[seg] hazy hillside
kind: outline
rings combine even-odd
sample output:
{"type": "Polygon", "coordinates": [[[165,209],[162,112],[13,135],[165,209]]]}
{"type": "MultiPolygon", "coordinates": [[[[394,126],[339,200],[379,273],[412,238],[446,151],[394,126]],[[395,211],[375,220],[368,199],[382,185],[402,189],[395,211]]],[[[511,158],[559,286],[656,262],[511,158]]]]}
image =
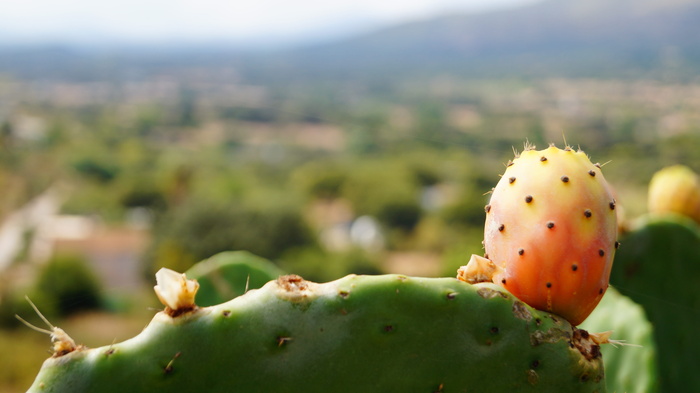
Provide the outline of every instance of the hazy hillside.
{"type": "Polygon", "coordinates": [[[455,14],[392,26],[350,39],[277,52],[243,52],[221,44],[204,47],[134,48],[100,49],[50,47],[36,48],[0,48],[0,71],[21,77],[103,79],[129,79],[165,67],[181,66],[234,67],[247,78],[267,81],[341,76],[354,78],[420,75],[426,72],[452,72],[467,76],[499,77],[504,76],[673,77],[695,77],[700,63],[700,0],[546,0],[518,8],[478,14],[455,14]]]}
{"type": "Polygon", "coordinates": [[[300,63],[351,68],[421,67],[454,69],[496,75],[503,73],[590,75],[608,74],[622,76],[650,71],[691,72],[700,59],[700,0],[549,0],[518,9],[482,14],[452,15],[395,26],[366,35],[330,45],[311,47],[295,53],[300,63]]]}

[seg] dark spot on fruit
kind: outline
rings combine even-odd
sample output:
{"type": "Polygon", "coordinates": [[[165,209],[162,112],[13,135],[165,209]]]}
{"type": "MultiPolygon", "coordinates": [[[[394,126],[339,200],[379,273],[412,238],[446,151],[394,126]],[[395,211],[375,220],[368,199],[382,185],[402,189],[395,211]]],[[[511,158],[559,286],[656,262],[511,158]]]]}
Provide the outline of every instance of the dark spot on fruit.
{"type": "Polygon", "coordinates": [[[566,183],[570,181],[568,180],[570,180],[568,176],[563,176],[560,178],[562,182],[566,183]]]}
{"type": "Polygon", "coordinates": [[[506,283],[506,279],[505,278],[501,280],[502,284],[505,285],[506,283]]]}
{"type": "Polygon", "coordinates": [[[510,177],[509,179],[509,183],[511,184],[515,182],[516,180],[516,178],[514,177],[510,177]]]}
{"type": "Polygon", "coordinates": [[[599,163],[595,163],[594,166],[600,169],[601,168],[601,164],[599,163]]]}
{"type": "Polygon", "coordinates": [[[590,176],[594,177],[596,176],[596,172],[593,170],[591,170],[588,172],[590,176]]]}
{"type": "Polygon", "coordinates": [[[612,211],[613,210],[615,209],[616,201],[614,200],[609,203],[609,206],[612,211]]]}
{"type": "Polygon", "coordinates": [[[620,242],[618,241],[616,241],[614,245],[615,249],[618,249],[620,246],[620,242]]]}
{"type": "Polygon", "coordinates": [[[222,313],[223,316],[225,317],[229,317],[231,313],[231,311],[229,310],[224,310],[222,313]]]}
{"type": "Polygon", "coordinates": [[[502,232],[505,228],[505,226],[506,225],[502,224],[498,227],[498,230],[502,232]]]}
{"type": "Polygon", "coordinates": [[[601,257],[605,256],[605,251],[603,249],[599,249],[598,253],[601,257]]]}
{"type": "Polygon", "coordinates": [[[499,328],[497,327],[491,327],[490,330],[491,333],[494,334],[498,334],[499,332],[499,328]]]}
{"type": "Polygon", "coordinates": [[[552,283],[551,282],[547,282],[546,285],[547,288],[551,288],[552,287],[552,283]]]}
{"type": "Polygon", "coordinates": [[[489,204],[485,206],[485,212],[488,213],[489,213],[491,209],[491,205],[489,204]]]}
{"type": "Polygon", "coordinates": [[[592,214],[591,210],[587,209],[584,212],[584,216],[588,218],[589,218],[593,215],[592,214]]]}
{"type": "Polygon", "coordinates": [[[542,322],[540,318],[536,318],[535,321],[536,325],[539,326],[540,326],[542,322]]]}
{"type": "Polygon", "coordinates": [[[599,290],[599,294],[603,294],[604,291],[603,288],[600,288],[599,290]]]}
{"type": "Polygon", "coordinates": [[[546,224],[547,228],[551,229],[554,228],[555,224],[555,223],[551,221],[546,224]]]}
{"type": "Polygon", "coordinates": [[[489,255],[490,254],[486,253],[484,254],[484,258],[489,259],[489,255]]]}
{"type": "Polygon", "coordinates": [[[540,364],[538,360],[533,360],[535,361],[532,361],[530,366],[533,370],[534,369],[538,368],[539,364],[540,364]]]}
{"type": "Polygon", "coordinates": [[[578,329],[577,331],[583,339],[588,339],[590,335],[589,334],[587,330],[583,329],[578,329]]]}
{"type": "Polygon", "coordinates": [[[544,156],[543,155],[540,159],[541,162],[543,162],[547,161],[547,158],[544,156]]]}
{"type": "Polygon", "coordinates": [[[577,271],[578,267],[578,265],[576,264],[572,264],[572,271],[577,271]]]}
{"type": "Polygon", "coordinates": [[[340,292],[338,293],[340,297],[344,298],[348,298],[348,297],[350,293],[348,291],[340,290],[342,291],[338,291],[340,292]]]}
{"type": "Polygon", "coordinates": [[[524,254],[525,250],[521,248],[521,249],[518,250],[518,254],[522,256],[524,254]]]}
{"type": "Polygon", "coordinates": [[[447,299],[451,299],[449,300],[455,299],[455,298],[457,295],[457,293],[453,292],[451,292],[446,295],[447,299]]]}
{"type": "Polygon", "coordinates": [[[525,202],[527,203],[531,203],[533,201],[533,197],[531,195],[527,195],[525,198],[525,202]]]}
{"type": "Polygon", "coordinates": [[[580,378],[581,382],[586,382],[590,379],[589,378],[588,374],[583,374],[580,378]]]}
{"type": "Polygon", "coordinates": [[[507,164],[507,167],[509,167],[515,164],[514,163],[513,161],[509,161],[507,164]]]}

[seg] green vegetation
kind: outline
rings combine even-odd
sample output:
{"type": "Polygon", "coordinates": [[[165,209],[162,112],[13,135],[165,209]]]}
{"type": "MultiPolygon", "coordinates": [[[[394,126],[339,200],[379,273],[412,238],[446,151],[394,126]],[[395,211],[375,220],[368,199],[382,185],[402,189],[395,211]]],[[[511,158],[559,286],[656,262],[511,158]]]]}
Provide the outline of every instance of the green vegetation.
{"type": "MultiPolygon", "coordinates": [[[[413,260],[426,261],[419,275],[450,276],[474,254],[482,253],[484,206],[506,163],[526,139],[540,146],[566,141],[605,161],[605,173],[628,217],[637,217],[646,211],[646,189],[651,175],[663,166],[680,163],[700,172],[699,84],[647,80],[541,79],[474,79],[457,72],[381,79],[375,75],[312,79],[308,76],[241,69],[238,78],[231,78],[232,63],[207,64],[199,71],[186,62],[178,67],[164,65],[127,83],[116,80],[97,82],[79,78],[39,82],[8,77],[0,80],[0,137],[0,219],[4,220],[56,184],[68,191],[59,213],[92,218],[104,228],[128,228],[146,244],[130,280],[149,288],[153,272],[163,266],[184,272],[196,262],[223,251],[244,250],[266,257],[285,272],[297,273],[310,280],[324,282],[352,273],[414,273],[413,260]],[[357,229],[359,217],[371,217],[362,232],[357,229]]],[[[23,298],[28,293],[57,326],[65,315],[95,307],[102,309],[132,289],[110,288],[90,251],[77,241],[61,240],[94,271],[88,274],[78,264],[43,276],[28,244],[0,274],[0,319],[4,327],[0,335],[16,334],[14,314],[33,315],[23,298]],[[83,283],[81,295],[66,295],[74,280],[83,283]],[[68,299],[54,304],[32,288],[43,288],[51,297],[68,299]]],[[[41,232],[31,229],[24,232],[27,244],[41,232]]],[[[111,268],[123,262],[108,261],[111,268]]]]}
{"type": "Polygon", "coordinates": [[[700,301],[700,294],[697,289],[700,284],[700,228],[697,223],[688,217],[668,213],[642,217],[633,223],[630,231],[620,238],[622,245],[615,259],[616,266],[611,276],[611,282],[624,294],[642,306],[654,327],[653,336],[657,346],[658,382],[660,391],[696,390],[700,385],[700,377],[690,365],[700,349],[700,344],[695,338],[694,332],[700,321],[700,314],[696,311],[700,301]]]}
{"type": "Polygon", "coordinates": [[[48,315],[66,316],[80,311],[98,309],[101,305],[100,283],[88,266],[87,261],[79,257],[68,255],[64,256],[58,256],[49,261],[40,271],[37,280],[33,297],[41,300],[45,311],[52,310],[48,315]]]}

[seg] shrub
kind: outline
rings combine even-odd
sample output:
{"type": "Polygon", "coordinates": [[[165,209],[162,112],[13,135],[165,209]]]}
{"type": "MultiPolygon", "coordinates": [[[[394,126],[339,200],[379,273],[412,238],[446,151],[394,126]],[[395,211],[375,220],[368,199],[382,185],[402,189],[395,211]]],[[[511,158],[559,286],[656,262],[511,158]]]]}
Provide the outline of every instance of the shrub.
{"type": "Polygon", "coordinates": [[[224,204],[200,201],[189,202],[181,207],[168,213],[160,223],[156,235],[157,240],[154,246],[153,264],[156,268],[161,266],[186,270],[192,263],[212,256],[222,251],[244,250],[269,259],[278,258],[282,253],[291,248],[314,244],[314,237],[300,213],[291,207],[280,205],[264,208],[250,207],[236,201],[224,204]],[[177,262],[182,266],[171,266],[172,249],[175,245],[178,253],[188,257],[177,262]]]}
{"type": "Polygon", "coordinates": [[[40,270],[32,297],[43,299],[51,304],[47,306],[60,316],[64,316],[81,311],[100,308],[102,300],[99,280],[90,269],[85,259],[74,255],[60,255],[53,258],[40,270]]]}

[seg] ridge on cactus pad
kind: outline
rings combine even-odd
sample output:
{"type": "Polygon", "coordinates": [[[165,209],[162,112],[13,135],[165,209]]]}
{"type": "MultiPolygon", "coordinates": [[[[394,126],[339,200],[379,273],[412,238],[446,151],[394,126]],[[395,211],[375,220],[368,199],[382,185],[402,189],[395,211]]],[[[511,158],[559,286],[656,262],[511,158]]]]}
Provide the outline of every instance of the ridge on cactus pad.
{"type": "MultiPolygon", "coordinates": [[[[605,383],[599,345],[583,330],[577,329],[561,318],[529,307],[495,284],[468,284],[452,278],[419,278],[400,275],[350,276],[320,285],[293,275],[282,277],[225,303],[209,307],[193,307],[182,313],[158,313],[141,334],[127,341],[92,349],[82,349],[46,360],[29,392],[127,392],[131,393],[226,392],[335,392],[422,392],[605,392],[605,383]]],[[[161,276],[175,281],[158,283],[165,289],[177,284],[185,287],[177,274],[161,276]]]]}
{"type": "MultiPolygon", "coordinates": [[[[476,256],[470,262],[491,270],[486,276],[532,307],[560,315],[574,325],[581,323],[593,310],[602,298],[607,287],[617,243],[616,203],[611,188],[603,176],[600,164],[593,164],[582,151],[575,151],[569,147],[562,150],[552,145],[542,150],[535,150],[534,146],[526,145],[526,149],[509,162],[487,205],[484,235],[485,258],[493,262],[492,267],[476,256]]],[[[471,275],[484,275],[482,268],[468,265],[460,273],[461,279],[472,281],[471,275]]]]}

